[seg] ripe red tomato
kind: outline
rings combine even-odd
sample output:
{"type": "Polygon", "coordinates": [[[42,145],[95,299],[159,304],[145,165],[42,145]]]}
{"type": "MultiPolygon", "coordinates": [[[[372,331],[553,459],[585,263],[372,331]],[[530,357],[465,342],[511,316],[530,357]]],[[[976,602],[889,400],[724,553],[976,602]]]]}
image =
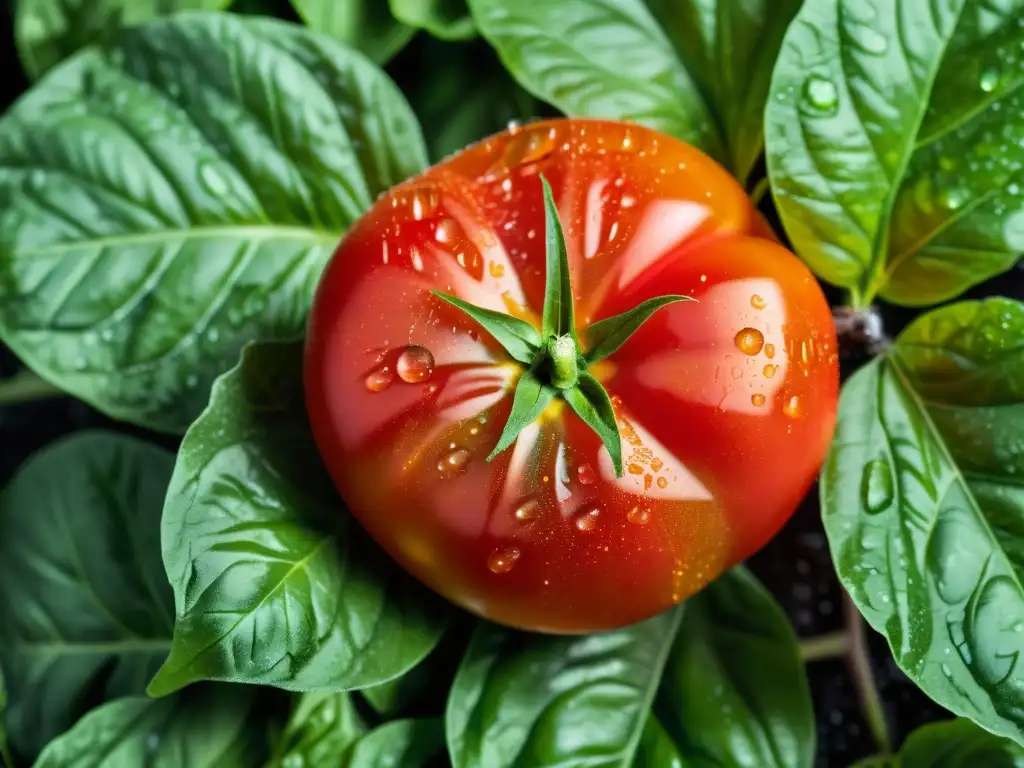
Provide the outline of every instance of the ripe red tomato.
{"type": "Polygon", "coordinates": [[[534,123],[476,144],[389,192],[348,232],[322,278],[309,324],[305,376],[308,409],[318,447],[347,505],[387,552],[420,580],[468,610],[505,625],[550,632],[589,632],[620,626],[655,615],[693,593],[762,546],[791,515],[819,470],[834,427],[838,385],[836,342],[829,307],[807,267],[772,239],[741,187],[711,159],[680,141],[633,124],[575,119],[534,123]],[[545,220],[540,174],[549,179],[564,227],[578,326],[585,342],[585,327],[661,294],[683,294],[698,299],[661,308],[614,354],[590,368],[613,398],[623,451],[624,475],[617,477],[601,439],[558,398],[506,450],[487,462],[509,415],[513,391],[522,369],[477,322],[431,293],[438,291],[539,324],[545,289],[545,220]]]}

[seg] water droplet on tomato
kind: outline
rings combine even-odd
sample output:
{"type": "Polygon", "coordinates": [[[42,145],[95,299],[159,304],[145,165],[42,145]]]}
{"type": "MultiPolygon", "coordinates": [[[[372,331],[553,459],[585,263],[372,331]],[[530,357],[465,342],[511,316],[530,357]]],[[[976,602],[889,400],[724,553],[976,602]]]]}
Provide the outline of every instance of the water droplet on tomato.
{"type": "Polygon", "coordinates": [[[766,307],[766,303],[765,299],[761,296],[757,294],[752,294],[750,302],[752,307],[757,310],[761,310],[766,307]]]}
{"type": "Polygon", "coordinates": [[[461,473],[467,466],[471,456],[468,450],[461,448],[456,448],[448,453],[438,461],[437,468],[444,476],[453,476],[461,473]]]}
{"type": "Polygon", "coordinates": [[[764,344],[764,337],[761,331],[750,327],[745,327],[736,334],[734,341],[738,349],[744,353],[751,356],[756,355],[760,352],[764,344]]]}
{"type": "Polygon", "coordinates": [[[801,415],[802,411],[802,405],[799,396],[793,396],[785,403],[783,410],[784,414],[792,418],[795,418],[801,415]]]}
{"type": "Polygon", "coordinates": [[[766,402],[766,398],[764,394],[756,393],[751,396],[751,401],[754,406],[759,407],[763,406],[766,402]]]}
{"type": "Polygon", "coordinates": [[[775,355],[775,346],[770,343],[765,345],[764,350],[765,355],[771,360],[775,355]]]}
{"type": "Polygon", "coordinates": [[[661,470],[663,466],[663,461],[655,457],[651,462],[650,466],[652,470],[656,472],[661,470]]]}
{"type": "Polygon", "coordinates": [[[438,204],[438,196],[436,191],[431,187],[416,190],[411,194],[410,202],[413,219],[419,221],[434,214],[438,204]]]}
{"type": "Polygon", "coordinates": [[[631,509],[627,514],[627,520],[631,523],[639,525],[643,525],[649,522],[650,516],[650,510],[636,506],[631,509]]]}
{"type": "Polygon", "coordinates": [[[490,181],[519,167],[527,166],[537,163],[549,155],[554,151],[557,133],[554,127],[534,128],[521,130],[506,144],[501,157],[487,171],[481,179],[490,181]]]}
{"type": "Polygon", "coordinates": [[[450,243],[455,239],[457,228],[457,223],[452,219],[446,218],[439,222],[435,230],[435,238],[437,242],[445,244],[450,243]]]}
{"type": "Polygon", "coordinates": [[[659,488],[663,489],[667,488],[668,482],[667,478],[662,476],[663,477],[658,477],[656,483],[659,488]]]}
{"type": "Polygon", "coordinates": [[[521,551],[516,546],[508,546],[494,550],[488,558],[488,567],[494,574],[503,574],[509,572],[521,555],[521,551]]]}
{"type": "Polygon", "coordinates": [[[385,367],[379,370],[371,372],[365,379],[365,385],[368,390],[375,393],[380,392],[385,390],[393,383],[394,375],[389,368],[385,367]]]}
{"type": "Polygon", "coordinates": [[[892,475],[888,463],[883,460],[872,460],[865,465],[862,475],[861,484],[861,491],[862,501],[868,514],[877,514],[887,510],[893,499],[894,491],[892,475]]]}
{"type": "Polygon", "coordinates": [[[427,380],[431,377],[435,362],[432,353],[424,347],[419,345],[410,345],[402,352],[397,361],[396,367],[399,378],[408,383],[420,383],[427,380]]]}
{"type": "Polygon", "coordinates": [[[513,514],[516,520],[522,522],[526,522],[535,518],[540,513],[540,503],[535,499],[527,499],[518,505],[513,514]]]}
{"type": "Polygon", "coordinates": [[[582,464],[577,467],[577,477],[580,483],[584,485],[593,485],[596,481],[596,474],[592,467],[588,464],[582,464]]]}
{"type": "Polygon", "coordinates": [[[767,378],[773,378],[777,370],[777,366],[772,364],[766,364],[763,369],[763,375],[767,378]]]}
{"type": "Polygon", "coordinates": [[[627,469],[630,474],[639,475],[644,473],[643,467],[636,463],[632,463],[628,465],[627,469]]]}
{"type": "Polygon", "coordinates": [[[419,251],[415,246],[410,246],[410,262],[414,270],[418,272],[422,272],[424,268],[424,264],[421,253],[419,251]]]}
{"type": "Polygon", "coordinates": [[[596,527],[600,513],[600,508],[596,506],[592,506],[587,508],[576,517],[575,524],[577,529],[584,532],[588,532],[592,530],[596,527]]]}
{"type": "Polygon", "coordinates": [[[620,202],[620,206],[625,209],[628,209],[634,207],[636,203],[636,199],[630,195],[622,195],[620,202]]]}
{"type": "Polygon", "coordinates": [[[488,270],[491,276],[492,277],[497,279],[503,277],[505,268],[504,265],[494,261],[488,263],[488,270]]]}

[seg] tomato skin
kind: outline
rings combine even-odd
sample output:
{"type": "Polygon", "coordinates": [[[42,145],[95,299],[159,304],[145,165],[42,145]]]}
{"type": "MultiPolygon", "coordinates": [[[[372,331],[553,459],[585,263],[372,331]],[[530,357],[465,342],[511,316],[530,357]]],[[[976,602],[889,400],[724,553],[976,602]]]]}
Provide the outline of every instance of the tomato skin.
{"type": "Polygon", "coordinates": [[[345,501],[370,534],[407,570],[452,601],[492,621],[532,630],[574,634],[609,629],[650,617],[689,596],[763,545],[791,515],[821,467],[835,423],[838,388],[837,347],[830,310],[811,272],[775,241],[740,186],[707,156],[677,140],[638,126],[606,121],[568,119],[535,123],[476,144],[385,194],[347,234],[322,277],[310,318],[305,365],[307,406],[318,447],[345,501]],[[624,475],[617,479],[602,443],[559,399],[521,434],[515,446],[486,462],[508,416],[520,366],[473,320],[429,293],[436,289],[540,324],[546,256],[540,172],[550,181],[564,226],[581,338],[586,326],[656,296],[675,293],[697,298],[661,309],[612,356],[591,368],[614,399],[623,441],[624,475]]]}

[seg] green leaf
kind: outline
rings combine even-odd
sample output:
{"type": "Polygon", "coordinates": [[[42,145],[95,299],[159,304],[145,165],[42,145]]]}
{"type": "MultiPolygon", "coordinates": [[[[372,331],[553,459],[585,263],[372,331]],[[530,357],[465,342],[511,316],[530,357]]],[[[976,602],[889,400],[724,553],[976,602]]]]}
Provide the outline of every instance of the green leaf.
{"type": "Polygon", "coordinates": [[[924,725],[909,735],[899,752],[896,764],[897,768],[974,768],[982,766],[986,768],[1022,768],[1024,764],[1024,749],[1013,742],[983,730],[968,720],[958,719],[924,725]]]}
{"type": "Polygon", "coordinates": [[[1024,145],[1015,140],[1024,130],[1024,101],[1019,90],[1024,0],[1010,0],[997,4],[950,0],[939,3],[913,0],[808,0],[787,33],[774,73],[766,118],[768,168],[780,216],[796,249],[820,277],[851,290],[857,302],[865,306],[877,295],[899,304],[918,306],[946,300],[1010,267],[1024,248],[1024,145]]]}
{"type": "Polygon", "coordinates": [[[216,14],[184,14],[125,31],[106,50],[82,52],[47,76],[0,119],[0,337],[44,378],[116,418],[165,431],[182,432],[206,404],[212,379],[235,363],[242,345],[255,338],[294,338],[303,332],[307,309],[323,267],[344,232],[380,192],[422,168],[426,158],[415,118],[394,85],[370,62],[329,39],[292,25],[266,19],[216,14]]]}
{"type": "Polygon", "coordinates": [[[659,309],[676,302],[693,301],[693,297],[676,295],[667,295],[645,301],[630,310],[610,318],[594,323],[587,328],[585,333],[590,349],[586,356],[587,363],[593,363],[608,357],[621,347],[629,337],[659,309]]]}
{"type": "Polygon", "coordinates": [[[366,733],[367,729],[357,712],[350,694],[343,692],[311,692],[302,695],[290,717],[269,768],[290,768],[294,765],[305,766],[343,766],[352,746],[366,733]]]}
{"type": "Polygon", "coordinates": [[[125,768],[129,766],[156,766],[160,768],[257,768],[262,765],[262,733],[253,723],[252,691],[242,686],[208,686],[160,700],[153,700],[142,697],[122,698],[94,710],[81,719],[74,727],[50,743],[40,756],[33,768],[125,768]]]}
{"type": "Polygon", "coordinates": [[[13,758],[10,753],[8,743],[5,722],[5,714],[7,707],[7,697],[4,679],[3,669],[0,667],[0,766],[5,766],[5,768],[14,768],[13,758]]]}
{"type": "Polygon", "coordinates": [[[424,768],[431,764],[432,760],[443,753],[445,745],[445,737],[441,719],[412,719],[392,721],[377,728],[356,742],[346,768],[385,768],[389,766],[399,766],[403,768],[424,768]]]}
{"type": "Polygon", "coordinates": [[[231,0],[18,0],[15,6],[14,34],[19,56],[27,74],[33,79],[37,79],[58,63],[87,46],[108,44],[122,30],[162,16],[167,16],[180,11],[195,10],[218,11],[230,5],[231,0]]]}
{"type": "Polygon", "coordinates": [[[278,686],[289,690],[338,691],[381,683],[399,675],[419,662],[436,644],[447,622],[448,606],[407,577],[371,541],[345,509],[320,459],[307,422],[302,388],[302,344],[265,343],[247,347],[240,364],[216,382],[209,407],[189,430],[182,444],[167,497],[162,530],[164,565],[174,591],[177,620],[170,657],[149,687],[151,695],[164,695],[197,680],[210,679],[278,686]]]}
{"type": "Polygon", "coordinates": [[[408,43],[415,31],[413,27],[400,23],[390,11],[386,0],[292,0],[295,10],[310,28],[330,36],[341,42],[358,49],[380,65],[386,63],[408,43]]]}
{"type": "Polygon", "coordinates": [[[540,416],[557,394],[554,388],[542,382],[533,370],[527,370],[519,377],[510,414],[501,434],[498,442],[487,459],[489,461],[513,444],[521,431],[540,416]]]}
{"type": "Polygon", "coordinates": [[[820,481],[823,516],[838,575],[870,625],[887,637],[898,665],[937,703],[991,731],[1024,741],[1024,612],[1024,590],[1021,582],[1024,565],[1024,379],[1024,303],[1002,299],[955,304],[922,316],[901,334],[890,352],[858,372],[847,382],[840,400],[838,430],[820,481]]]}
{"type": "Polygon", "coordinates": [[[469,40],[476,35],[475,26],[466,6],[466,0],[389,0],[391,11],[395,18],[410,27],[423,29],[439,39],[451,41],[469,40]]]}
{"type": "Polygon", "coordinates": [[[131,438],[102,432],[82,432],[57,442],[30,458],[0,495],[0,635],[0,663],[6,671],[11,701],[5,718],[13,746],[21,753],[34,756],[53,738],[72,726],[89,702],[141,693],[169,650],[173,621],[173,600],[159,561],[160,515],[174,459],[168,451],[131,438]]]}
{"type": "Polygon", "coordinates": [[[609,453],[617,476],[622,477],[622,467],[621,441],[618,429],[614,409],[607,393],[598,380],[590,374],[585,372],[580,374],[577,386],[563,392],[564,398],[580,419],[594,430],[601,439],[609,453]]]}
{"type": "Polygon", "coordinates": [[[809,691],[792,628],[768,593],[742,569],[733,569],[686,603],[652,619],[619,630],[578,637],[525,634],[481,623],[471,643],[449,696],[446,719],[449,752],[456,768],[497,765],[557,765],[563,768],[635,766],[748,766],[759,768],[802,768],[813,763],[814,723],[809,691]]]}
{"type": "Polygon", "coordinates": [[[512,358],[526,364],[531,364],[536,356],[541,340],[540,334],[534,326],[522,320],[503,313],[479,307],[453,296],[433,289],[432,294],[464,312],[479,323],[485,330],[499,342],[512,358]]]}
{"type": "Polygon", "coordinates": [[[762,149],[762,118],[770,72],[785,29],[801,0],[621,0],[469,0],[468,4],[480,32],[497,49],[508,70],[530,92],[572,116],[633,120],[687,141],[722,162],[744,182],[762,149]]]}
{"type": "Polygon", "coordinates": [[[545,211],[546,255],[546,277],[541,334],[544,339],[568,335],[577,340],[574,317],[573,297],[566,245],[557,207],[550,185],[545,177],[541,174],[545,211]]]}

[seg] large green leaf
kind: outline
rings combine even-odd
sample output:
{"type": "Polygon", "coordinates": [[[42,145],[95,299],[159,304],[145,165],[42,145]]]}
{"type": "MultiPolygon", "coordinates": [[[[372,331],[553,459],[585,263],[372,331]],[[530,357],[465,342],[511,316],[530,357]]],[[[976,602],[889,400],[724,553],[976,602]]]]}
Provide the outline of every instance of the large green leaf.
{"type": "Polygon", "coordinates": [[[8,745],[5,722],[5,714],[7,707],[7,696],[2,667],[0,667],[0,765],[4,765],[5,761],[13,767],[13,759],[10,754],[8,745]]]}
{"type": "Polygon", "coordinates": [[[136,697],[119,699],[94,710],[81,719],[73,728],[49,744],[36,762],[34,768],[124,768],[139,766],[151,768],[258,768],[263,765],[263,733],[253,724],[252,691],[241,686],[207,686],[159,700],[136,697]]]}
{"type": "Polygon", "coordinates": [[[377,549],[346,510],[320,460],[307,422],[302,389],[302,344],[269,343],[248,347],[239,365],[216,382],[209,407],[185,435],[167,496],[162,533],[164,564],[174,592],[177,617],[171,654],[148,690],[161,696],[197,680],[210,679],[272,685],[292,690],[341,690],[373,685],[398,676],[422,659],[438,641],[446,623],[447,605],[413,582],[377,549]]]}
{"type": "Polygon", "coordinates": [[[855,768],[1024,768],[1024,750],[1011,740],[997,736],[980,728],[968,720],[957,719],[927,724],[919,728],[908,736],[898,754],[869,758],[856,764],[855,768]]]}
{"type": "Polygon", "coordinates": [[[353,744],[365,734],[367,729],[359,716],[349,693],[343,692],[309,692],[301,697],[290,717],[274,757],[268,768],[291,768],[295,766],[343,766],[353,744]]]}
{"type": "Polygon", "coordinates": [[[344,764],[345,768],[425,768],[444,752],[445,740],[443,725],[441,719],[409,719],[394,721],[384,724],[362,738],[354,746],[349,760],[344,764]]]}
{"type": "Polygon", "coordinates": [[[574,0],[469,0],[470,9],[481,33],[495,46],[508,69],[526,89],[572,116],[634,120],[686,140],[725,163],[741,180],[745,180],[762,149],[762,113],[767,93],[770,70],[785,29],[800,0],[652,0],[574,0]]]}
{"type": "Polygon", "coordinates": [[[562,768],[673,765],[703,768],[725,765],[741,768],[796,768],[813,764],[815,732],[809,691],[792,628],[768,593],[745,571],[736,568],[680,607],[642,623],[610,632],[575,638],[522,634],[482,623],[467,652],[449,698],[446,717],[449,751],[456,767],[557,765],[562,768]]]}
{"type": "Polygon", "coordinates": [[[1018,301],[994,299],[951,305],[921,317],[902,333],[889,353],[855,374],[847,383],[840,400],[838,431],[822,475],[821,494],[825,525],[839,577],[870,624],[887,637],[898,665],[937,702],[989,730],[1024,741],[1024,596],[1024,372],[1024,306],[1018,301]]]}
{"type": "Polygon", "coordinates": [[[476,32],[475,26],[466,6],[466,0],[388,0],[392,13],[396,19],[411,27],[424,29],[432,35],[444,40],[466,40],[475,36],[476,32]]]}
{"type": "Polygon", "coordinates": [[[235,362],[242,345],[253,338],[293,337],[303,331],[307,308],[323,266],[344,231],[380,192],[424,166],[425,154],[418,126],[402,96],[379,70],[357,53],[300,27],[266,19],[197,13],[152,22],[121,34],[105,52],[85,51],[52,72],[0,120],[0,335],[38,374],[117,418],[181,433],[206,404],[212,379],[235,362]]]}
{"type": "Polygon", "coordinates": [[[30,459],[0,495],[0,664],[6,671],[11,702],[5,717],[12,743],[20,753],[35,755],[52,738],[70,727],[84,711],[85,702],[141,693],[169,651],[173,620],[173,599],[159,561],[160,516],[174,460],[169,452],[127,437],[95,432],[78,434],[54,444],[30,459]]]}
{"type": "Polygon", "coordinates": [[[360,50],[376,62],[384,64],[406,45],[416,30],[400,22],[391,13],[387,0],[292,0],[295,10],[311,29],[329,35],[339,41],[360,50]]]}
{"type": "Polygon", "coordinates": [[[123,28],[131,27],[155,18],[186,10],[221,10],[230,4],[231,0],[18,0],[15,6],[15,38],[20,58],[29,77],[37,78],[58,63],[85,46],[108,43],[123,28]]]}
{"type": "Polygon", "coordinates": [[[867,305],[876,294],[903,305],[923,305],[948,299],[1012,265],[1024,248],[1024,141],[1024,101],[1019,90],[1024,34],[1024,0],[977,2],[962,0],[807,0],[788,32],[774,72],[766,118],[768,169],[782,221],[798,252],[822,278],[852,290],[856,302],[867,305]]]}

